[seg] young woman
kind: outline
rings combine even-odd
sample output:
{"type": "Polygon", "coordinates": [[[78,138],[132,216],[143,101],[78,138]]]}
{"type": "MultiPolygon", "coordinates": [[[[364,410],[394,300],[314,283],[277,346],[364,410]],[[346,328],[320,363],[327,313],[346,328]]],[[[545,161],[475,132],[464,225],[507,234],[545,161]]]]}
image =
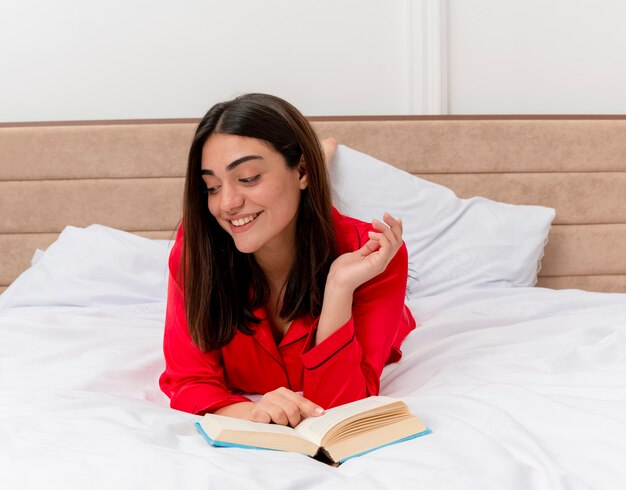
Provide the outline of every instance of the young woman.
{"type": "Polygon", "coordinates": [[[407,274],[407,252],[402,240],[402,221],[387,214],[369,224],[342,215],[332,207],[323,151],[310,123],[290,104],[276,96],[249,94],[213,106],[199,124],[190,148],[184,195],[183,220],[169,259],[170,274],[164,338],[165,370],[159,381],[173,408],[198,414],[209,412],[263,422],[295,426],[304,417],[319,415],[324,409],[377,394],[383,365],[400,359],[400,343],[416,325],[404,302],[407,274]],[[244,396],[245,392],[263,395],[255,402],[244,396]]]}

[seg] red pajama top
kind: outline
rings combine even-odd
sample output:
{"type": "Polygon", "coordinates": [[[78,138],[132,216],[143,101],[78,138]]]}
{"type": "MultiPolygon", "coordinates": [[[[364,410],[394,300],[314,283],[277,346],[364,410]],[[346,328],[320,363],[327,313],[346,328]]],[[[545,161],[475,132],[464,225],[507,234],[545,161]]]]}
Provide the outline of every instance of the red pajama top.
{"type": "MultiPolygon", "coordinates": [[[[398,361],[401,357],[400,344],[416,324],[404,302],[408,267],[407,248],[403,244],[384,272],[357,288],[353,296],[352,317],[334,333],[316,346],[315,339],[318,318],[307,316],[295,319],[280,342],[276,344],[264,307],[256,309],[253,314],[262,321],[252,325],[255,334],[247,335],[237,331],[232,341],[217,351],[203,352],[193,344],[187,327],[182,290],[176,279],[181,256],[183,235],[180,229],[169,258],[169,278],[164,340],[165,370],[160,378],[160,387],[171,400],[171,408],[202,415],[233,403],[250,401],[243,393],[265,393],[281,387],[303,392],[303,396],[325,408],[329,408],[379,393],[380,374],[385,364],[398,361]]],[[[374,231],[370,224],[340,214],[333,210],[338,255],[357,250],[368,240],[367,231],[374,231]]]]}

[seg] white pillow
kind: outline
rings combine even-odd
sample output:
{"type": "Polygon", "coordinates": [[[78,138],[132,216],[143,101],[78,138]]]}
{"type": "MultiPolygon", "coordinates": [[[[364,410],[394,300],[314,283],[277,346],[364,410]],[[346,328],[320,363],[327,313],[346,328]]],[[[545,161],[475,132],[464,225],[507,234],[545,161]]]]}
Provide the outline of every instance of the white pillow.
{"type": "Polygon", "coordinates": [[[403,219],[404,240],[409,252],[409,276],[407,291],[408,299],[441,293],[454,288],[492,286],[519,287],[535,285],[543,251],[555,212],[551,207],[506,204],[479,197],[460,199],[448,188],[416,177],[370,156],[340,144],[330,167],[330,178],[333,188],[334,203],[341,213],[369,222],[374,218],[381,219],[385,210],[403,219]]]}
{"type": "Polygon", "coordinates": [[[92,225],[86,228],[67,226],[52,245],[44,252],[36,251],[32,261],[32,266],[20,275],[0,297],[0,308],[28,306],[72,306],[133,305],[165,301],[167,288],[169,250],[171,242],[164,240],[152,240],[119,230],[100,225],[92,225]]]}

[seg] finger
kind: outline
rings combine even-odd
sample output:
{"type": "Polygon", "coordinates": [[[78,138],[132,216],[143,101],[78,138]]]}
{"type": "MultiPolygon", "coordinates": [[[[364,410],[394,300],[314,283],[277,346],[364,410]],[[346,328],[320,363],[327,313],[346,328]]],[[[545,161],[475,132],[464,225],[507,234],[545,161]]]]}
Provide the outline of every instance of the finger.
{"type": "Polygon", "coordinates": [[[392,241],[397,241],[397,233],[400,232],[401,237],[401,229],[399,223],[394,219],[385,217],[384,219],[390,222],[382,222],[376,219],[372,220],[372,226],[378,231],[387,235],[388,238],[392,241]]]}
{"type": "Polygon", "coordinates": [[[401,218],[395,219],[389,212],[385,212],[383,217],[384,221],[390,228],[394,233],[395,236],[401,241],[403,229],[402,220],[401,218]]]}
{"type": "Polygon", "coordinates": [[[386,268],[391,259],[395,254],[395,250],[393,246],[388,237],[384,234],[380,234],[378,241],[379,245],[375,255],[373,253],[369,260],[373,260],[380,272],[386,268]]]}
{"type": "Polygon", "coordinates": [[[392,255],[390,249],[389,241],[381,233],[379,238],[374,240],[374,239],[369,240],[364,246],[359,249],[359,252],[363,259],[367,259],[370,265],[374,267],[375,275],[377,275],[385,269],[392,255]]]}
{"type": "Polygon", "coordinates": [[[380,247],[380,251],[384,254],[389,254],[393,250],[395,238],[394,239],[392,233],[386,234],[388,233],[383,233],[379,238],[380,247]],[[391,235],[391,239],[389,235],[391,235]]]}
{"type": "Polygon", "coordinates": [[[385,224],[397,234],[401,236],[403,227],[401,218],[395,219],[389,212],[385,212],[383,216],[383,220],[385,224]]]}
{"type": "Polygon", "coordinates": [[[385,213],[384,219],[385,221],[385,228],[380,231],[385,234],[391,243],[394,247],[399,248],[402,243],[402,221],[394,219],[389,213],[385,213]]]}
{"type": "Polygon", "coordinates": [[[383,220],[390,226],[395,223],[398,223],[402,220],[399,218],[395,218],[387,211],[385,211],[383,215],[383,220]]]}
{"type": "Polygon", "coordinates": [[[287,400],[279,390],[266,393],[256,405],[270,416],[272,422],[282,425],[287,425],[290,423],[289,418],[285,411],[284,407],[287,401],[287,400]]]}
{"type": "Polygon", "coordinates": [[[365,244],[372,246],[376,249],[380,246],[380,240],[383,235],[384,234],[380,233],[369,231],[368,233],[369,241],[365,244]]]}
{"type": "Polygon", "coordinates": [[[282,407],[273,403],[268,403],[264,405],[262,409],[268,413],[271,418],[271,421],[279,425],[289,425],[289,420],[285,412],[282,407]]]}
{"type": "Polygon", "coordinates": [[[304,417],[317,416],[324,414],[324,409],[320,406],[305,398],[301,396],[298,404],[300,412],[304,417]]]}
{"type": "Polygon", "coordinates": [[[377,251],[380,247],[380,241],[379,237],[373,232],[368,232],[368,234],[376,235],[377,236],[370,236],[370,239],[357,251],[362,257],[366,257],[372,253],[377,251]]]}
{"type": "Polygon", "coordinates": [[[298,405],[293,401],[285,397],[284,396],[281,405],[280,405],[286,416],[288,420],[288,424],[292,427],[295,427],[301,421],[302,417],[301,411],[298,405]]]}
{"type": "Polygon", "coordinates": [[[290,390],[286,389],[281,391],[281,395],[293,402],[297,407],[300,413],[304,416],[313,416],[320,415],[324,413],[324,409],[301,395],[290,390]]]}
{"type": "Polygon", "coordinates": [[[270,423],[272,420],[270,414],[261,408],[258,405],[253,408],[250,413],[249,420],[254,422],[265,423],[270,423]]]}
{"type": "Polygon", "coordinates": [[[388,229],[390,228],[389,225],[377,219],[373,219],[372,222],[372,226],[377,230],[381,232],[383,232],[388,229]]]}
{"type": "Polygon", "coordinates": [[[398,232],[397,226],[394,222],[393,224],[396,228],[395,232],[389,225],[388,225],[377,220],[373,220],[372,224],[381,232],[381,235],[386,237],[393,248],[399,248],[401,241],[401,234],[399,238],[396,234],[397,230],[398,232]]]}

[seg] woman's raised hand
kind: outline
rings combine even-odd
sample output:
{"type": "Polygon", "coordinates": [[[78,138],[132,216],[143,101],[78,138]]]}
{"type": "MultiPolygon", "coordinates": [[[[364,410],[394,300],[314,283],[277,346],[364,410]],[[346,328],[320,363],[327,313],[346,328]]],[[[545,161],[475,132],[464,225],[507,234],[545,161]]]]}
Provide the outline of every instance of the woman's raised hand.
{"type": "Polygon", "coordinates": [[[332,281],[333,286],[352,291],[362,284],[373,278],[385,270],[387,266],[402,245],[402,219],[396,219],[386,212],[383,217],[384,223],[376,219],[371,222],[376,232],[369,232],[369,240],[359,249],[353,252],[343,254],[336,259],[331,266],[327,281],[332,281]]]}
{"type": "Polygon", "coordinates": [[[318,416],[324,413],[323,409],[309,400],[298,394],[284,387],[282,387],[264,394],[260,400],[254,404],[249,414],[248,419],[255,422],[272,423],[294,427],[303,419],[310,416],[318,416]]]}

